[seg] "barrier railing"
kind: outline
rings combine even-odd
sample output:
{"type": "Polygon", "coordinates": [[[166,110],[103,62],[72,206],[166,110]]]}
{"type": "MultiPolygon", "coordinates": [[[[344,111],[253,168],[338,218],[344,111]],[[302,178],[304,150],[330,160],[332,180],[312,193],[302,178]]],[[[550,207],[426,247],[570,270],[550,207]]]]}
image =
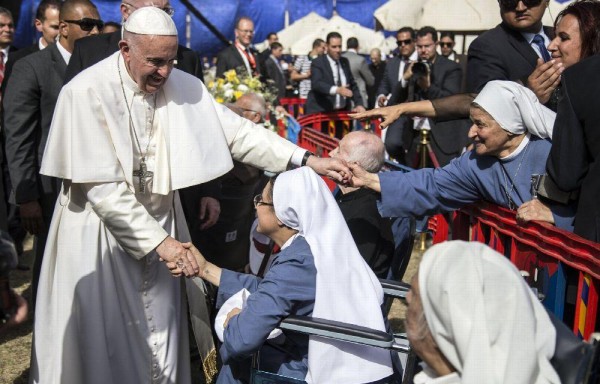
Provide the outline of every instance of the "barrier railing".
{"type": "Polygon", "coordinates": [[[304,115],[304,108],[306,99],[300,98],[283,98],[279,100],[281,106],[285,108],[288,112],[291,115],[295,118],[298,118],[298,116],[304,115]]]}
{"type": "Polygon", "coordinates": [[[463,208],[450,214],[433,216],[429,222],[429,228],[433,233],[433,242],[438,243],[450,239],[483,242],[508,257],[518,269],[529,273],[528,282],[541,293],[543,305],[568,324],[572,324],[573,330],[578,336],[587,339],[594,330],[598,308],[598,294],[600,287],[600,243],[591,242],[569,232],[557,228],[547,223],[531,222],[524,225],[517,224],[515,212],[499,206],[485,202],[481,202],[463,208]]]}
{"type": "Polygon", "coordinates": [[[305,115],[298,118],[298,121],[302,127],[309,127],[321,132],[328,134],[330,137],[339,139],[353,130],[353,125],[356,124],[361,128],[367,130],[371,130],[379,136],[381,136],[380,122],[376,118],[370,121],[362,122],[354,120],[349,116],[349,112],[341,111],[342,112],[319,113],[305,115]]]}

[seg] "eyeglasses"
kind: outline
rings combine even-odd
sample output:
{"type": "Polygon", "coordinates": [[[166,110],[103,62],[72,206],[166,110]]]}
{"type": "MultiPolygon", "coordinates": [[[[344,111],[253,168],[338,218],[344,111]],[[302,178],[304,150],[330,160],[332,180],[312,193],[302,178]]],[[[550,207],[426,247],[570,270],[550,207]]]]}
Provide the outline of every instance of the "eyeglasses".
{"type": "Polygon", "coordinates": [[[440,42],[439,44],[441,48],[452,48],[454,45],[454,43],[446,42],[440,42]]]}
{"type": "Polygon", "coordinates": [[[104,23],[102,20],[89,18],[83,18],[79,20],[64,20],[64,22],[71,23],[79,25],[82,30],[87,32],[92,31],[96,26],[98,29],[98,31],[102,31],[103,27],[104,27],[104,23]]]}
{"type": "Polygon", "coordinates": [[[247,30],[237,29],[240,33],[247,34],[254,34],[254,30],[247,30]]]}
{"type": "Polygon", "coordinates": [[[539,6],[542,2],[542,0],[498,0],[499,3],[502,9],[507,10],[514,10],[516,9],[519,2],[520,1],[522,1],[524,5],[528,8],[531,8],[539,6]]]}
{"type": "Polygon", "coordinates": [[[270,203],[263,202],[262,200],[262,196],[263,195],[259,194],[255,196],[253,200],[254,206],[256,208],[261,205],[270,206],[274,206],[274,204],[270,203]]]}
{"type": "Polygon", "coordinates": [[[397,45],[399,46],[406,45],[410,45],[412,43],[412,39],[408,39],[404,40],[397,40],[397,45]]]}
{"type": "Polygon", "coordinates": [[[252,112],[262,116],[261,113],[255,110],[249,109],[248,108],[240,107],[236,105],[236,107],[242,110],[243,111],[248,112],[252,112]]]}
{"type": "MultiPolygon", "coordinates": [[[[173,16],[175,12],[175,9],[169,6],[166,6],[161,8],[159,7],[155,7],[159,9],[160,9],[170,16],[173,16]]],[[[139,8],[131,4],[126,2],[123,2],[121,3],[131,7],[135,10],[139,8]]]]}

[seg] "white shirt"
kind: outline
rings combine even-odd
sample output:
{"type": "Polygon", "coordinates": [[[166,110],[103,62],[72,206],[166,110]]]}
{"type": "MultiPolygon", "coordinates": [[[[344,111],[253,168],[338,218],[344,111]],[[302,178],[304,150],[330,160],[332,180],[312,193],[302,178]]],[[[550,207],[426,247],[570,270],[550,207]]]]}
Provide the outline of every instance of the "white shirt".
{"type": "Polygon", "coordinates": [[[59,41],[58,41],[54,44],[56,44],[59,51],[66,64],[68,65],[72,54],[65,49],[59,41]]]}
{"type": "MultiPolygon", "coordinates": [[[[330,88],[330,95],[335,95],[336,99],[335,100],[335,109],[340,109],[345,106],[342,100],[342,96],[336,93],[339,86],[335,85],[330,88]]],[[[328,55],[327,54],[327,58],[333,73],[334,83],[338,84],[338,67],[339,59],[337,62],[328,55]]],[[[339,73],[340,77],[339,82],[342,86],[347,85],[347,80],[343,69],[340,63],[339,73]]]]}
{"type": "Polygon", "coordinates": [[[9,50],[10,46],[7,46],[7,47],[1,50],[0,51],[1,52],[4,54],[3,57],[4,64],[6,64],[6,63],[8,59],[9,50]]]}

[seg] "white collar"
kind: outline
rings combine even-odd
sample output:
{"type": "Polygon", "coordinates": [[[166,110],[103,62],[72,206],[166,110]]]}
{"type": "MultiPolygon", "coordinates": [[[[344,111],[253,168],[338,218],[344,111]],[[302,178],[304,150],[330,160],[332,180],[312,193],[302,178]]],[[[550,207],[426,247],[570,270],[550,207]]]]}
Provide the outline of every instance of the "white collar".
{"type": "Polygon", "coordinates": [[[1,50],[0,51],[4,53],[4,63],[6,63],[8,59],[9,49],[10,49],[10,45],[5,48],[1,50]]]}
{"type": "Polygon", "coordinates": [[[548,39],[544,31],[543,26],[542,26],[540,30],[537,33],[521,32],[521,34],[526,40],[529,44],[531,44],[536,34],[537,35],[538,34],[542,36],[547,43],[546,39],[547,40],[548,39]]]}
{"type": "Polygon", "coordinates": [[[144,92],[140,90],[137,84],[131,77],[126,67],[122,54],[118,54],[117,58],[122,80],[124,86],[135,94],[143,94],[144,92]]]}
{"type": "Polygon", "coordinates": [[[326,56],[330,64],[331,65],[333,66],[334,65],[341,60],[338,59],[337,61],[333,59],[327,54],[326,55],[326,56]]]}
{"type": "Polygon", "coordinates": [[[72,54],[65,49],[60,42],[60,41],[57,40],[56,44],[59,51],[59,52],[67,65],[68,65],[72,54]]]}
{"type": "Polygon", "coordinates": [[[348,49],[347,48],[347,52],[352,52],[356,54],[357,54],[357,53],[356,49],[350,49],[352,48],[348,49]]]}
{"type": "Polygon", "coordinates": [[[42,50],[48,46],[48,44],[44,45],[44,41],[43,37],[40,37],[38,41],[38,46],[39,50],[42,50]]]}
{"type": "Polygon", "coordinates": [[[525,148],[530,141],[531,135],[528,131],[519,146],[513,151],[513,152],[506,156],[499,159],[503,162],[509,161],[517,157],[525,148]]]}
{"type": "Polygon", "coordinates": [[[281,250],[285,249],[286,248],[291,245],[291,244],[299,235],[299,233],[297,233],[293,235],[281,246],[281,250]]]}

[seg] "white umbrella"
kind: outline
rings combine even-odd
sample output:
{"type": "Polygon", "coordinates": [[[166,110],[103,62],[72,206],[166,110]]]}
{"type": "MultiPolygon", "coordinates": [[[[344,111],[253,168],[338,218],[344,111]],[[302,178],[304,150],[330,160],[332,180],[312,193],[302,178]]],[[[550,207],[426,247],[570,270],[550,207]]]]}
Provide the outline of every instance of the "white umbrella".
{"type": "MultiPolygon", "coordinates": [[[[312,33],[312,32],[328,22],[328,20],[314,12],[312,12],[277,33],[280,42],[284,48],[284,52],[289,53],[291,48],[300,38],[312,33]]],[[[307,54],[312,48],[313,38],[310,42],[310,47],[299,54],[307,54]]],[[[266,43],[263,48],[266,48],[266,43]]],[[[324,36],[320,38],[324,38],[324,36]]]]}
{"type": "MultiPolygon", "coordinates": [[[[477,31],[491,29],[501,22],[498,1],[494,0],[391,0],[376,10],[374,15],[386,30],[396,30],[406,25],[418,28],[429,25],[439,30],[458,31],[477,31]]],[[[573,1],[562,3],[555,0],[550,0],[549,9],[545,14],[543,20],[544,25],[553,26],[553,18],[565,7],[573,1]]]]}
{"type": "MultiPolygon", "coordinates": [[[[291,54],[296,55],[307,54],[312,48],[312,42],[317,38],[325,39],[329,32],[337,32],[342,35],[343,49],[346,50],[346,40],[351,37],[356,37],[359,42],[359,53],[364,54],[368,54],[372,48],[378,48],[386,52],[385,36],[380,32],[376,32],[371,29],[363,27],[360,24],[351,22],[336,15],[326,22],[313,29],[307,29],[296,35],[296,41],[289,47],[291,54]]],[[[285,43],[284,46],[287,50],[285,43]]]]}
{"type": "Polygon", "coordinates": [[[423,4],[429,0],[390,0],[375,11],[374,16],[379,22],[385,30],[397,30],[404,26],[410,26],[414,27],[423,9],[423,4]]]}

